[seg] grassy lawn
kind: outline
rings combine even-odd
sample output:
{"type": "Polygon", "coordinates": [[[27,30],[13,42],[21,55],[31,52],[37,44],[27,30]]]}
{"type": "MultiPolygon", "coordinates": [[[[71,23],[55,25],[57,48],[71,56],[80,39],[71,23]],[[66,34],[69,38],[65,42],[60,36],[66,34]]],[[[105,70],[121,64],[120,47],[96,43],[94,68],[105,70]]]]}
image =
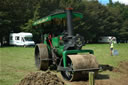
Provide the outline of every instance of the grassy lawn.
{"type": "MultiPolygon", "coordinates": [[[[5,48],[0,48],[0,84],[3,85],[14,85],[20,81],[24,76],[30,72],[36,71],[36,69],[34,63],[34,48],[15,47],[3,47],[5,48]]],[[[108,64],[112,66],[117,66],[119,62],[124,60],[128,60],[128,44],[117,44],[113,47],[119,51],[119,55],[117,56],[110,56],[110,49],[108,44],[87,44],[87,45],[82,48],[85,49],[90,49],[94,50],[95,56],[96,56],[99,63],[102,64],[108,64]]]]}
{"type": "Polygon", "coordinates": [[[0,84],[3,85],[13,85],[20,81],[20,79],[21,79],[25,76],[23,75],[29,74],[27,73],[37,70],[35,69],[34,60],[34,48],[30,48],[16,47],[6,47],[4,48],[0,48],[0,70],[1,68],[0,72],[1,70],[0,75],[0,84]]]}
{"type": "MultiPolygon", "coordinates": [[[[118,64],[119,66],[120,61],[124,61],[124,60],[128,61],[128,44],[114,44],[114,49],[118,50],[119,54],[118,56],[111,56],[110,53],[110,49],[109,44],[89,44],[85,46],[84,45],[83,49],[90,49],[94,50],[94,54],[96,57],[99,64],[104,65],[108,65],[114,67],[118,67],[118,64]]],[[[115,78],[120,77],[121,74],[107,70],[108,71],[99,72],[102,74],[109,75],[110,78],[115,78]]]]}
{"type": "Polygon", "coordinates": [[[124,60],[128,60],[128,44],[114,44],[114,49],[118,50],[119,54],[118,56],[111,56],[110,53],[110,49],[109,44],[90,44],[85,46],[84,45],[83,49],[90,49],[94,50],[94,55],[95,55],[97,59],[100,64],[108,64],[115,67],[119,64],[119,62],[124,60]]]}

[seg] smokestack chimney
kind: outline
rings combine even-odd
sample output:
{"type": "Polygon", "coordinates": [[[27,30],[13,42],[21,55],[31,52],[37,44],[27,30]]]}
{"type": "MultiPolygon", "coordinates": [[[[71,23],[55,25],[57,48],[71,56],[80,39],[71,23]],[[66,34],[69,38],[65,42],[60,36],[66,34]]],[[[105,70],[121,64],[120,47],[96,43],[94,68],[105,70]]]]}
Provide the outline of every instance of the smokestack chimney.
{"type": "Polygon", "coordinates": [[[72,19],[72,9],[74,8],[66,8],[67,21],[67,27],[68,35],[69,37],[73,36],[73,32],[72,19]]]}

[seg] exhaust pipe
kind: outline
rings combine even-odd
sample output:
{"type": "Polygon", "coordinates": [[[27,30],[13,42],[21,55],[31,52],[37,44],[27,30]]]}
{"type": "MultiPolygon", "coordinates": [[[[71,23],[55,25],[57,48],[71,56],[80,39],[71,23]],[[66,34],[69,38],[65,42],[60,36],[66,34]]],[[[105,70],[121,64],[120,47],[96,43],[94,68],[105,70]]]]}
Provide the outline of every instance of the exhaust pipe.
{"type": "Polygon", "coordinates": [[[67,21],[67,27],[68,35],[69,37],[73,36],[73,32],[72,19],[72,8],[66,8],[67,21]]]}

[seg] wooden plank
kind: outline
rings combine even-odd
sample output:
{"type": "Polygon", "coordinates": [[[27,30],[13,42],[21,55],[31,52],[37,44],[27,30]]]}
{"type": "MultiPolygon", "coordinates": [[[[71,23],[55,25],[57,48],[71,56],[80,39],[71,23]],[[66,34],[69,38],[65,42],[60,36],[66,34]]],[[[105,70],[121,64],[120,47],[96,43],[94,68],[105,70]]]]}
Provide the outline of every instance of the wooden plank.
{"type": "Polygon", "coordinates": [[[89,72],[89,85],[95,85],[94,78],[94,72],[89,72]]]}

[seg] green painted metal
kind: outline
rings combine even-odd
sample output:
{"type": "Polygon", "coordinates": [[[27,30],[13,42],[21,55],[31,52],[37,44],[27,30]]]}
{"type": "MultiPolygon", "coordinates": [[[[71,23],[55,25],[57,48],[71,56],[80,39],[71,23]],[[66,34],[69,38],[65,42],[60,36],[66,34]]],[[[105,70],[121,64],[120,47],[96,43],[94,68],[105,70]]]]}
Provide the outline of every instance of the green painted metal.
{"type": "Polygon", "coordinates": [[[45,38],[49,37],[48,36],[48,34],[44,34],[44,40],[43,44],[46,44],[49,52],[51,49],[51,48],[48,44],[45,38]]]}
{"type": "Polygon", "coordinates": [[[60,41],[59,37],[55,37],[57,38],[52,38],[52,42],[53,48],[54,46],[57,50],[57,54],[61,56],[62,56],[62,54],[64,50],[62,49],[64,49],[64,45],[60,45],[60,41]]]}
{"type": "Polygon", "coordinates": [[[63,62],[65,68],[67,65],[66,66],[67,62],[67,56],[68,54],[72,54],[77,53],[75,54],[80,53],[87,53],[94,54],[94,51],[92,50],[87,50],[89,49],[85,50],[70,50],[64,51],[62,57],[63,55],[63,62]]]}
{"type": "Polygon", "coordinates": [[[52,43],[53,47],[58,48],[59,46],[59,37],[55,37],[53,38],[52,39],[52,43]]]}
{"type": "MultiPolygon", "coordinates": [[[[63,13],[54,14],[40,19],[34,22],[33,25],[34,26],[38,25],[39,24],[44,23],[50,21],[54,19],[61,19],[66,18],[66,13],[63,12],[63,13]]],[[[72,12],[73,18],[83,18],[83,15],[81,13],[77,13],[73,12],[73,14],[72,12]]]]}
{"type": "MultiPolygon", "coordinates": [[[[64,50],[62,49],[64,49],[64,45],[62,44],[60,44],[60,37],[61,36],[63,35],[59,35],[59,36],[55,37],[52,38],[52,44],[53,48],[56,48],[57,52],[58,55],[61,56],[62,56],[62,54],[64,50]]],[[[48,34],[44,34],[44,42],[42,43],[46,44],[48,49],[49,53],[51,53],[51,49],[53,49],[51,47],[47,42],[46,38],[48,38],[48,34]]]]}
{"type": "Polygon", "coordinates": [[[58,55],[62,56],[62,54],[64,50],[63,51],[64,47],[63,44],[61,47],[60,45],[58,49],[57,47],[57,51],[58,55]]]}

